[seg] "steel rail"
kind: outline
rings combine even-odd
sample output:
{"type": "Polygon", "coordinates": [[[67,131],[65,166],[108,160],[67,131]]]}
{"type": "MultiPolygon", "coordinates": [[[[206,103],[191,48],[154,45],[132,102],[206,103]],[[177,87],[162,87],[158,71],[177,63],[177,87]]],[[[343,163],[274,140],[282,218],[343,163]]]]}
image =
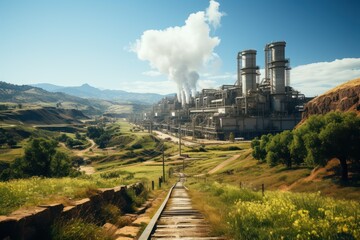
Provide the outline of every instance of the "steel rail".
{"type": "Polygon", "coordinates": [[[149,223],[139,238],[139,240],[148,240],[155,229],[156,224],[161,215],[165,208],[167,203],[170,198],[172,192],[176,184],[174,184],[170,189],[167,195],[162,204],[149,223]]]}

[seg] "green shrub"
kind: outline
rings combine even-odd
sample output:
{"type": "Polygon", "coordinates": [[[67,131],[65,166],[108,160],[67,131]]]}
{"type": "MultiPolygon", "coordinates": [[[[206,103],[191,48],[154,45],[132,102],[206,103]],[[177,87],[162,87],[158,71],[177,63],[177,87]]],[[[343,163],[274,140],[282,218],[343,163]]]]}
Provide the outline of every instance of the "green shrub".
{"type": "Polygon", "coordinates": [[[108,222],[113,224],[117,224],[122,214],[122,211],[116,206],[112,204],[109,203],[107,204],[102,205],[100,210],[99,217],[102,221],[103,222],[108,222]]]}
{"type": "Polygon", "coordinates": [[[141,149],[143,147],[142,144],[138,143],[136,143],[132,145],[131,148],[134,149],[141,149]]]}
{"type": "Polygon", "coordinates": [[[228,150],[231,151],[241,150],[241,148],[236,146],[230,146],[229,145],[228,150]]]}

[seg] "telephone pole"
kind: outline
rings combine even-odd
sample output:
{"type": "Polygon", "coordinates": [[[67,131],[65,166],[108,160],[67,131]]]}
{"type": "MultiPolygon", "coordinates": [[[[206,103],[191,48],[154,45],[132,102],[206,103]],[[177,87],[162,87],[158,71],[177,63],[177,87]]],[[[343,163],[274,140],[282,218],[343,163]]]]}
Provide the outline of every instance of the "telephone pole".
{"type": "Polygon", "coordinates": [[[165,146],[163,141],[162,145],[163,143],[162,148],[162,159],[163,173],[163,180],[165,183],[165,168],[164,153],[164,148],[165,146]]]}
{"type": "Polygon", "coordinates": [[[181,124],[179,124],[179,137],[178,135],[179,139],[179,156],[181,156],[181,124]]]}

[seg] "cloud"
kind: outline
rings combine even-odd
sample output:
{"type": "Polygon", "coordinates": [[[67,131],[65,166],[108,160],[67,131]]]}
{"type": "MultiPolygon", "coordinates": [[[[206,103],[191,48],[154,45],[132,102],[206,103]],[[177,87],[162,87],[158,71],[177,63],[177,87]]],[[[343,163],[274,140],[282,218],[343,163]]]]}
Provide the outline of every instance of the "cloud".
{"type": "Polygon", "coordinates": [[[155,77],[159,76],[162,74],[159,72],[154,70],[150,70],[150,71],[143,72],[142,74],[146,76],[155,77]]]}
{"type": "Polygon", "coordinates": [[[219,27],[220,25],[221,17],[225,15],[225,13],[221,12],[219,12],[219,7],[221,5],[217,2],[213,0],[210,0],[209,6],[206,10],[206,11],[205,15],[208,21],[215,29],[219,27]]]}
{"type": "Polygon", "coordinates": [[[321,62],[303,65],[295,67],[291,70],[291,81],[290,85],[303,93],[307,96],[314,96],[322,94],[334,87],[340,84],[353,79],[360,77],[360,58],[345,58],[343,59],[337,59],[333,61],[329,62],[321,62]]]}
{"type": "Polygon", "coordinates": [[[152,69],[167,76],[171,80],[175,82],[177,86],[178,98],[182,103],[189,102],[191,94],[195,94],[197,82],[199,78],[199,71],[210,62],[219,57],[214,53],[214,49],[220,42],[220,38],[210,36],[210,25],[219,26],[222,13],[218,12],[219,8],[219,4],[213,0],[211,0],[209,7],[206,12],[202,11],[190,14],[183,26],[170,27],[163,30],[147,30],[142,35],[131,47],[132,51],[136,53],[139,59],[144,61],[148,61],[152,69]]]}

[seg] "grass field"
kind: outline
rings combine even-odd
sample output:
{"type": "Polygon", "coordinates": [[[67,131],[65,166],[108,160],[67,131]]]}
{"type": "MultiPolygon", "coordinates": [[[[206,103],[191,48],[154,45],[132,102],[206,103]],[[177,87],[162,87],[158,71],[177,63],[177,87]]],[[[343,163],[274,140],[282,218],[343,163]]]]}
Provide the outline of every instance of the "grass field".
{"type": "Polygon", "coordinates": [[[15,158],[23,156],[24,152],[24,149],[22,148],[8,148],[4,149],[0,149],[0,161],[8,162],[12,162],[15,158]]]}
{"type": "Polygon", "coordinates": [[[255,192],[248,189],[242,189],[227,184],[211,183],[198,183],[191,181],[186,184],[190,187],[194,203],[206,216],[208,220],[212,223],[213,231],[219,234],[224,234],[234,239],[360,239],[360,204],[358,201],[338,200],[321,196],[319,193],[297,193],[274,191],[266,192],[264,198],[260,192],[255,192]]]}
{"type": "Polygon", "coordinates": [[[82,176],[84,177],[72,178],[40,178],[36,177],[28,179],[13,180],[6,182],[0,182],[0,215],[8,214],[12,211],[18,208],[46,203],[57,202],[62,202],[66,204],[70,200],[86,197],[88,193],[97,188],[102,188],[113,187],[121,184],[125,184],[132,181],[124,181],[119,178],[102,178],[98,176],[82,176]]]}

